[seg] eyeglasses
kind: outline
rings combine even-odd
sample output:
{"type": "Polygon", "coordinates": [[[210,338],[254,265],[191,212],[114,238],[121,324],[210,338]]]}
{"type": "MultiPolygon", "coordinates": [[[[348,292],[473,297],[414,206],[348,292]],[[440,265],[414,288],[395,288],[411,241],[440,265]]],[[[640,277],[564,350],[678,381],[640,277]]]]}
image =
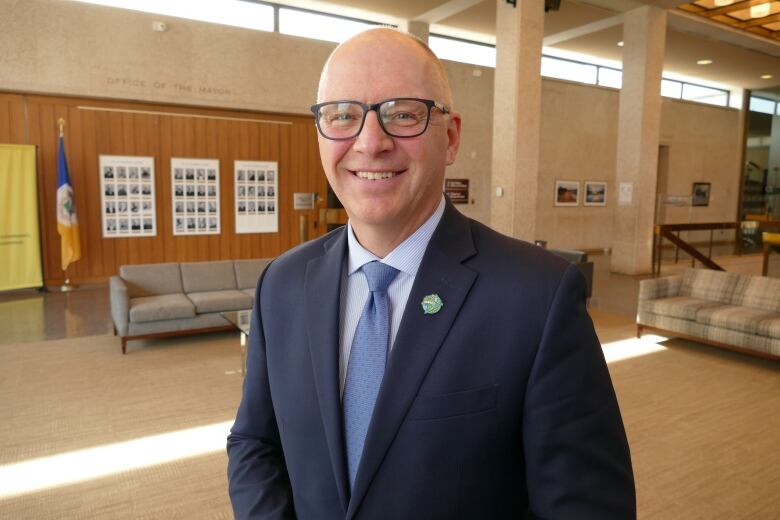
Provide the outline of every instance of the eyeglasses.
{"type": "Polygon", "coordinates": [[[378,116],[378,120],[383,131],[391,137],[402,138],[409,138],[419,136],[425,132],[429,124],[431,110],[435,108],[444,114],[449,114],[451,109],[440,103],[432,100],[413,98],[396,98],[386,100],[373,104],[366,104],[355,101],[335,101],[320,103],[311,106],[311,110],[314,114],[318,130],[323,137],[333,140],[346,140],[358,137],[364,125],[366,117],[369,111],[375,111],[378,116]]]}

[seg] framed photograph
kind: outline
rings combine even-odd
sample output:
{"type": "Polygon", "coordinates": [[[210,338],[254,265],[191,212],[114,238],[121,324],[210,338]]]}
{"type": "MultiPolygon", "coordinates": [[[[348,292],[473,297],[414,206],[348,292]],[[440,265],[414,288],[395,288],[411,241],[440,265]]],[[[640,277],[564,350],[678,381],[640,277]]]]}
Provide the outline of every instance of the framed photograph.
{"type": "Polygon", "coordinates": [[[102,238],[133,237],[145,237],[156,236],[156,213],[155,202],[154,157],[99,155],[99,162],[102,205],[104,209],[102,219],[102,238]],[[119,219],[113,218],[117,216],[132,217],[119,219]]]}
{"type": "Polygon", "coordinates": [[[600,181],[585,181],[584,186],[584,206],[606,206],[607,194],[607,183],[600,181]]]}
{"type": "Polygon", "coordinates": [[[235,219],[236,233],[277,233],[279,228],[279,217],[277,209],[278,177],[278,163],[270,161],[234,161],[234,183],[236,187],[234,194],[236,213],[235,219]]]}
{"type": "Polygon", "coordinates": [[[694,182],[692,189],[692,206],[708,206],[710,197],[711,183],[707,182],[694,182]]]}
{"type": "Polygon", "coordinates": [[[175,210],[173,214],[173,235],[195,235],[220,234],[221,228],[219,205],[219,159],[213,159],[171,158],[172,186],[172,205],[175,210]],[[206,225],[206,217],[207,209],[213,219],[214,225],[206,225]]]}
{"type": "Polygon", "coordinates": [[[555,206],[570,207],[579,206],[580,181],[576,181],[558,180],[555,184],[555,206]]]}

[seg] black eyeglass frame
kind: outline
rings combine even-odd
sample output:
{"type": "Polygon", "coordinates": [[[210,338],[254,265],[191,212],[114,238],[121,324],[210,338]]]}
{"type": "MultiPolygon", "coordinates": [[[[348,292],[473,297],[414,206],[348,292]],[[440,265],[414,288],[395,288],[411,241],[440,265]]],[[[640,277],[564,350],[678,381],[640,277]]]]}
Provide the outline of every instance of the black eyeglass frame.
{"type": "Polygon", "coordinates": [[[412,138],[417,137],[425,133],[430,122],[432,108],[435,108],[445,115],[450,113],[450,109],[444,104],[434,100],[410,97],[399,97],[386,99],[373,104],[367,104],[354,100],[344,100],[330,101],[314,104],[310,108],[315,118],[315,124],[321,136],[329,140],[340,141],[353,139],[360,135],[367,116],[370,111],[376,112],[379,124],[383,131],[389,136],[395,138],[412,138]],[[392,101],[417,101],[423,103],[427,108],[427,113],[425,125],[420,132],[412,135],[396,135],[387,130],[385,126],[378,108],[384,104],[392,101]],[[320,115],[319,110],[324,106],[342,103],[350,103],[358,105],[363,108],[363,116],[360,124],[356,132],[352,136],[335,138],[327,136],[320,126],[320,115]]]}

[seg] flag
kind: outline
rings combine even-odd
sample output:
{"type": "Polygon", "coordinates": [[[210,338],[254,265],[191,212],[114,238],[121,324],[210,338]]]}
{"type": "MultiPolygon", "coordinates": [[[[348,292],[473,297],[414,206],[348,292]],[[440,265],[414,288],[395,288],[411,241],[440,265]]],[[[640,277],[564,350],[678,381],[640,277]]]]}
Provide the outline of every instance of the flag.
{"type": "Polygon", "coordinates": [[[59,139],[58,154],[57,207],[57,229],[61,239],[61,261],[62,271],[66,270],[70,263],[77,261],[81,258],[81,251],[76,212],[64,146],[64,136],[60,135],[59,139]]]}

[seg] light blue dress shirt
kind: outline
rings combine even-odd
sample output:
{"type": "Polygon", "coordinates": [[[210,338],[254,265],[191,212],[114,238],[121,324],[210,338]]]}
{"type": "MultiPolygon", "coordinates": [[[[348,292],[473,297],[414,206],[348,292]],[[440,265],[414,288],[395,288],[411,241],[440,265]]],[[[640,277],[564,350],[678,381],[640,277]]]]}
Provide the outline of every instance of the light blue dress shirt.
{"type": "Polygon", "coordinates": [[[369,295],[368,285],[365,276],[360,269],[366,263],[378,260],[397,269],[399,273],[387,289],[390,306],[390,350],[392,350],[408,298],[421,261],[432,235],[442,217],[445,206],[445,199],[442,195],[440,203],[432,215],[411,235],[385,257],[381,259],[362,247],[356,238],[349,222],[347,226],[348,252],[344,275],[342,277],[340,300],[340,357],[339,364],[340,390],[343,395],[346,374],[351,348],[358,322],[369,295]]]}

